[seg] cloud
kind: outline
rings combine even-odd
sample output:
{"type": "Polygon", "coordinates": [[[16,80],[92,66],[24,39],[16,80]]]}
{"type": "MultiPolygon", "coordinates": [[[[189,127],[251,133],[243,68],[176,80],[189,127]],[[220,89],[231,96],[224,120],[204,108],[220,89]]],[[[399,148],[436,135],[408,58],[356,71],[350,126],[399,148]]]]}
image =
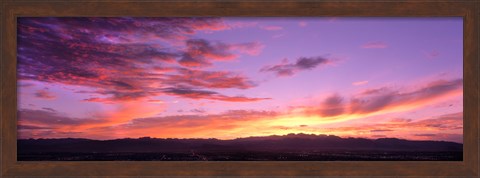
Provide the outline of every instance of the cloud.
{"type": "Polygon", "coordinates": [[[412,122],[412,119],[399,118],[396,118],[392,119],[388,122],[393,123],[407,123],[412,122]]]}
{"type": "Polygon", "coordinates": [[[48,111],[52,112],[56,112],[56,110],[52,108],[43,107],[42,109],[48,111]]]}
{"type": "Polygon", "coordinates": [[[274,119],[278,114],[277,112],[257,110],[229,110],[216,114],[202,114],[178,115],[155,117],[149,117],[132,119],[127,123],[91,128],[86,130],[81,134],[85,138],[115,138],[136,137],[145,136],[146,132],[150,137],[173,138],[229,138],[233,135],[243,135],[247,136],[251,130],[242,130],[250,127],[246,127],[258,121],[274,119]],[[114,136],[111,134],[113,133],[117,134],[114,136]]]}
{"type": "Polygon", "coordinates": [[[432,81],[422,86],[410,91],[404,91],[383,87],[379,88],[369,89],[352,96],[349,101],[344,102],[342,97],[337,94],[328,97],[318,106],[307,106],[302,109],[308,115],[317,115],[327,117],[342,115],[348,116],[349,115],[366,115],[381,112],[391,112],[397,110],[406,110],[419,107],[435,101],[444,97],[448,97],[452,95],[456,95],[462,92],[463,79],[455,79],[451,80],[438,80],[432,81]]]}
{"type": "MultiPolygon", "coordinates": [[[[173,87],[177,85],[176,80],[184,84],[193,85],[198,88],[203,87],[209,90],[213,88],[250,88],[256,86],[249,79],[240,74],[227,71],[208,71],[194,70],[190,76],[186,69],[175,66],[199,67],[211,65],[215,61],[232,60],[242,54],[257,55],[262,51],[263,45],[258,42],[251,42],[232,44],[210,41],[202,39],[192,39],[192,35],[201,32],[224,30],[232,28],[220,18],[208,18],[204,17],[194,18],[139,17],[131,18],[126,17],[58,18],[29,18],[23,17],[18,19],[18,72],[20,81],[26,81],[30,80],[42,82],[85,87],[92,90],[86,91],[95,95],[83,101],[92,102],[115,103],[121,101],[135,101],[162,95],[162,91],[157,88],[173,87]],[[203,77],[188,83],[187,77],[203,77]],[[219,78],[204,78],[215,76],[219,78]]],[[[44,99],[53,99],[44,91],[39,91],[36,95],[44,99]]]]}
{"type": "Polygon", "coordinates": [[[424,105],[424,103],[427,103],[434,99],[446,96],[453,92],[462,92],[463,80],[461,79],[455,79],[450,81],[442,80],[432,81],[425,86],[413,91],[408,92],[404,92],[391,90],[385,90],[380,93],[359,96],[351,98],[350,108],[351,113],[365,113],[374,112],[385,109],[406,106],[415,106],[424,105]]]}
{"type": "Polygon", "coordinates": [[[205,40],[201,39],[191,39],[186,41],[187,48],[185,53],[184,53],[179,61],[180,65],[191,67],[199,67],[212,65],[211,60],[217,60],[222,61],[227,60],[231,60],[237,57],[236,55],[229,52],[230,46],[223,43],[211,43],[205,40]]]}
{"type": "MultiPolygon", "coordinates": [[[[154,104],[150,104],[145,100],[143,101],[124,102],[111,106],[109,110],[103,110],[100,112],[91,111],[87,116],[81,118],[77,117],[73,117],[67,114],[47,109],[38,110],[34,109],[22,109],[18,111],[18,125],[27,125],[41,127],[47,127],[51,128],[51,131],[60,132],[88,132],[89,129],[127,123],[132,119],[150,116],[160,113],[164,109],[164,105],[154,104]]],[[[77,135],[77,137],[81,137],[83,135],[77,135]]],[[[59,136],[58,134],[53,137],[59,136]]],[[[114,133],[109,133],[113,135],[114,133]]]]}
{"type": "Polygon", "coordinates": [[[270,98],[250,98],[242,96],[229,96],[223,95],[213,91],[199,90],[197,89],[187,88],[183,87],[185,88],[166,88],[162,90],[167,94],[182,97],[193,99],[203,99],[216,100],[232,102],[249,102],[272,99],[270,98]]]}
{"type": "Polygon", "coordinates": [[[190,112],[199,113],[203,113],[207,112],[203,109],[193,109],[191,110],[190,111],[190,112]]]}
{"type": "Polygon", "coordinates": [[[432,137],[437,135],[435,134],[414,134],[414,136],[427,137],[432,137]]]}
{"type": "Polygon", "coordinates": [[[164,101],[155,99],[151,99],[147,101],[150,103],[156,103],[160,104],[165,103],[164,101]]]}
{"type": "Polygon", "coordinates": [[[388,88],[386,87],[383,87],[379,88],[372,88],[364,90],[361,94],[364,95],[376,94],[384,92],[388,90],[388,88]]]}
{"type": "Polygon", "coordinates": [[[213,95],[217,95],[218,94],[217,92],[202,90],[197,90],[189,88],[167,88],[163,89],[163,91],[168,94],[185,97],[195,99],[206,98],[213,95]]]}
{"type": "Polygon", "coordinates": [[[26,88],[31,87],[36,85],[32,83],[18,82],[17,84],[19,88],[26,88]]]}
{"type": "Polygon", "coordinates": [[[262,51],[265,46],[259,42],[251,42],[247,43],[233,44],[229,47],[233,50],[240,51],[238,52],[244,53],[250,55],[259,55],[262,51]]]}
{"type": "Polygon", "coordinates": [[[389,46],[383,42],[379,41],[374,41],[376,42],[369,42],[365,44],[364,44],[360,47],[368,49],[382,48],[386,48],[389,46]]]}
{"type": "Polygon", "coordinates": [[[83,101],[88,102],[98,102],[108,104],[115,104],[115,101],[118,99],[112,98],[102,98],[95,97],[91,98],[88,98],[83,100],[83,101]]]}
{"type": "Polygon", "coordinates": [[[177,74],[166,75],[165,83],[173,85],[185,84],[189,85],[193,87],[216,88],[231,88],[246,89],[251,88],[256,86],[256,84],[243,75],[225,71],[209,71],[195,70],[183,68],[179,68],[177,74]]]}
{"type": "MultiPolygon", "coordinates": [[[[463,130],[463,112],[456,112],[453,113],[436,116],[426,119],[414,121],[410,119],[402,119],[405,121],[400,122],[396,119],[392,119],[389,121],[383,123],[373,124],[366,124],[359,127],[368,128],[372,130],[388,130],[389,132],[393,132],[397,129],[402,130],[416,130],[416,132],[422,132],[426,131],[437,132],[441,132],[457,130],[463,130]]],[[[422,136],[427,136],[426,134],[422,136]]]]}
{"type": "Polygon", "coordinates": [[[416,139],[427,140],[436,140],[451,141],[459,143],[463,143],[464,138],[463,140],[464,135],[461,132],[457,133],[447,133],[429,134],[418,134],[416,137],[416,139]]]}
{"type": "Polygon", "coordinates": [[[34,93],[35,97],[42,99],[49,100],[56,99],[56,97],[53,93],[49,92],[46,90],[38,90],[34,93]]]}
{"type": "Polygon", "coordinates": [[[316,109],[307,111],[307,114],[312,114],[312,113],[327,117],[330,116],[335,116],[340,115],[344,113],[345,107],[343,102],[343,98],[337,94],[333,94],[325,99],[320,106],[316,109]]]}
{"type": "Polygon", "coordinates": [[[74,138],[79,136],[77,135],[83,134],[83,132],[75,132],[65,131],[67,132],[62,131],[58,131],[46,129],[38,129],[30,130],[24,129],[22,130],[18,130],[18,137],[21,138],[74,138]]]}
{"type": "Polygon", "coordinates": [[[355,98],[351,99],[350,105],[350,109],[352,113],[369,113],[381,110],[388,106],[389,105],[393,105],[395,99],[397,94],[395,93],[388,93],[388,94],[370,97],[368,99],[366,98],[355,98]]]}
{"type": "Polygon", "coordinates": [[[370,130],[370,132],[390,132],[395,130],[387,129],[373,129],[375,130],[370,130]]]}
{"type": "Polygon", "coordinates": [[[104,121],[94,119],[80,118],[74,118],[63,116],[60,113],[48,110],[39,110],[27,109],[23,109],[18,111],[18,119],[19,125],[28,125],[30,129],[34,127],[41,128],[39,127],[46,128],[60,128],[64,126],[77,126],[85,124],[99,123],[104,121]]]}
{"type": "Polygon", "coordinates": [[[260,42],[255,42],[235,44],[227,44],[219,42],[215,42],[213,43],[203,39],[190,39],[186,41],[187,50],[180,56],[182,56],[179,62],[182,65],[188,67],[203,67],[212,65],[212,61],[225,61],[232,60],[238,57],[238,55],[233,53],[233,51],[237,51],[241,53],[245,53],[251,55],[258,55],[262,50],[264,46],[260,42]]]}
{"type": "Polygon", "coordinates": [[[366,123],[345,127],[340,126],[338,127],[322,128],[321,132],[328,133],[332,133],[338,135],[345,135],[354,136],[360,133],[365,137],[369,137],[373,138],[380,137],[392,137],[416,140],[442,140],[458,142],[463,142],[463,112],[455,112],[455,113],[433,116],[429,118],[420,120],[415,120],[403,118],[396,118],[384,121],[366,123]],[[383,136],[379,136],[380,133],[383,136]]]}
{"type": "Polygon", "coordinates": [[[320,65],[324,65],[328,64],[332,62],[332,60],[321,57],[301,57],[297,59],[295,63],[290,63],[289,64],[287,60],[282,61],[282,63],[276,65],[263,67],[260,71],[263,72],[273,72],[278,76],[291,76],[302,70],[310,70],[320,65]]]}
{"type": "Polygon", "coordinates": [[[442,115],[436,118],[428,119],[423,120],[412,123],[409,123],[409,125],[417,127],[425,127],[432,128],[432,129],[445,131],[459,129],[463,129],[463,112],[456,112],[458,113],[454,113],[442,115]]]}
{"type": "Polygon", "coordinates": [[[111,96],[109,97],[100,98],[98,97],[94,97],[85,99],[82,101],[91,102],[100,102],[108,104],[114,104],[120,102],[130,101],[134,101],[142,99],[147,97],[148,96],[155,95],[153,94],[149,94],[153,91],[147,92],[149,91],[121,91],[108,90],[104,91],[97,91],[97,93],[104,95],[111,96]]]}
{"type": "Polygon", "coordinates": [[[279,26],[261,26],[260,28],[264,30],[271,31],[283,30],[283,27],[279,26]]]}
{"type": "Polygon", "coordinates": [[[44,127],[29,125],[19,125],[18,124],[17,129],[22,130],[33,130],[48,129],[53,129],[50,127],[44,127]]]}
{"type": "Polygon", "coordinates": [[[166,35],[160,38],[167,38],[171,35],[185,35],[191,33],[197,28],[205,29],[204,25],[198,25],[197,23],[203,24],[202,19],[160,19],[142,18],[135,20],[127,18],[19,18],[19,25],[18,57],[19,65],[19,79],[34,80],[53,83],[60,83],[70,85],[77,85],[98,88],[100,92],[118,91],[146,90],[147,83],[135,82],[138,78],[149,76],[149,69],[143,65],[157,63],[169,63],[177,55],[143,41],[142,36],[148,36],[156,32],[166,35]],[[165,29],[164,25],[171,25],[171,29],[165,29]],[[137,36],[127,35],[135,31],[137,36]],[[112,40],[118,36],[123,39],[112,40]],[[131,40],[137,40],[134,44],[131,40]],[[133,43],[126,43],[128,41],[133,43]]]}
{"type": "Polygon", "coordinates": [[[353,82],[352,85],[357,86],[368,84],[369,81],[368,81],[364,80],[366,81],[361,81],[353,82]]]}

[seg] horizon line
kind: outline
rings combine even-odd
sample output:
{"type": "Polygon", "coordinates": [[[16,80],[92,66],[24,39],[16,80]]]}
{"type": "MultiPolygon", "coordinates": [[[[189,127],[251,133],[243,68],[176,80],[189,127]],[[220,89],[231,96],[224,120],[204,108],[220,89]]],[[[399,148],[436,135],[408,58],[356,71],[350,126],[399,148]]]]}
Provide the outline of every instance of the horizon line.
{"type": "Polygon", "coordinates": [[[178,139],[182,140],[195,139],[202,139],[207,140],[212,139],[224,141],[240,139],[248,138],[263,137],[269,137],[296,136],[302,135],[313,136],[318,136],[337,137],[343,139],[350,139],[348,138],[359,139],[375,140],[384,139],[394,139],[410,141],[428,141],[449,142],[463,144],[463,142],[459,142],[443,140],[415,140],[393,137],[381,137],[377,138],[357,137],[351,137],[353,136],[344,137],[335,135],[327,134],[316,134],[294,133],[288,133],[290,134],[280,135],[275,135],[277,134],[271,135],[255,136],[241,137],[226,139],[214,138],[210,137],[210,138],[191,137],[187,138],[187,137],[183,138],[177,137],[179,138],[165,137],[159,137],[145,136],[133,138],[131,137],[116,138],[108,139],[93,139],[89,138],[73,137],[51,138],[17,138],[17,140],[38,140],[45,139],[43,140],[50,139],[84,139],[88,140],[105,141],[115,140],[128,139],[178,139]]]}

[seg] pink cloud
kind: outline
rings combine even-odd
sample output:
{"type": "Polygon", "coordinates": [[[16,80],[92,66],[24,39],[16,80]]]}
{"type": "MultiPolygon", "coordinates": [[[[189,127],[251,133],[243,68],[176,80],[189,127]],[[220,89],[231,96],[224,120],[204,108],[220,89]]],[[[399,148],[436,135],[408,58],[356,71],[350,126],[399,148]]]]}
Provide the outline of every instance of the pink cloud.
{"type": "Polygon", "coordinates": [[[369,81],[368,81],[364,80],[366,81],[361,81],[353,82],[352,85],[357,86],[368,84],[369,81]]]}
{"type": "Polygon", "coordinates": [[[235,44],[231,45],[231,48],[240,52],[241,53],[245,53],[249,55],[259,55],[262,51],[265,46],[262,44],[258,42],[253,42],[249,43],[235,44]]]}
{"type": "Polygon", "coordinates": [[[193,21],[190,25],[189,23],[190,27],[194,30],[201,31],[203,30],[208,31],[219,31],[226,30],[230,28],[231,27],[222,20],[224,19],[218,18],[213,18],[209,20],[211,21],[206,21],[202,20],[198,21],[193,21]]]}

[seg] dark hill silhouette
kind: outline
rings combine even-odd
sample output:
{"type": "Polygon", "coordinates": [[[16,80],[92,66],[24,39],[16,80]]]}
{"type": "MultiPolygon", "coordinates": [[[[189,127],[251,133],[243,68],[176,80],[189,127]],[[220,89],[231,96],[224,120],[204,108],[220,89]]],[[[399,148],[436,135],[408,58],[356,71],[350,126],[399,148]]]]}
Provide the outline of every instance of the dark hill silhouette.
{"type": "Polygon", "coordinates": [[[107,140],[96,140],[73,138],[51,139],[19,139],[17,146],[19,154],[39,152],[45,153],[52,152],[109,152],[113,153],[130,152],[140,153],[163,152],[177,153],[194,151],[213,152],[257,152],[302,151],[392,151],[415,152],[461,152],[463,149],[463,144],[453,142],[439,141],[416,141],[393,138],[368,139],[362,138],[342,138],[337,136],[327,135],[290,134],[281,136],[274,135],[270,136],[239,138],[230,140],[206,139],[180,139],[170,138],[166,139],[145,137],[136,139],[127,138],[123,139],[107,140]]]}

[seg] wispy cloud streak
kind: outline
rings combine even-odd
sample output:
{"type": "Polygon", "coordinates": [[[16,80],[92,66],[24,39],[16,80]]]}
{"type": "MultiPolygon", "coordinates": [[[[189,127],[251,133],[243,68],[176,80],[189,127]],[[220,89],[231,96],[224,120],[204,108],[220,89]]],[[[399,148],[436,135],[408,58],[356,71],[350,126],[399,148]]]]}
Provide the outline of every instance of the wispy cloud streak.
{"type": "Polygon", "coordinates": [[[288,63],[288,60],[283,60],[281,64],[279,64],[271,66],[265,66],[259,71],[264,72],[272,72],[281,77],[287,76],[291,76],[303,70],[311,70],[321,65],[325,65],[333,62],[332,60],[322,57],[301,57],[297,59],[295,63],[288,63]]]}

